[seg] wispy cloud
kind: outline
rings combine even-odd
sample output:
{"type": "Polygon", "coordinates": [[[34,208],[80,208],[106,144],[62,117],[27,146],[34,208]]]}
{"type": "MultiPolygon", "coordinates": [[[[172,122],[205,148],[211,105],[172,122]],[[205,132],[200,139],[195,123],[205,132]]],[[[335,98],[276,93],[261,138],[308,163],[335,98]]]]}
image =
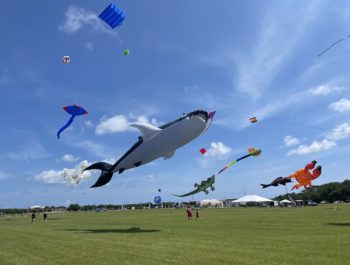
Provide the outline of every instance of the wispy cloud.
{"type": "Polygon", "coordinates": [[[255,41],[256,45],[246,54],[242,54],[236,56],[237,82],[237,88],[240,92],[245,93],[254,99],[258,99],[262,96],[264,92],[270,88],[272,82],[283,66],[287,58],[292,55],[295,50],[299,45],[299,41],[306,32],[311,21],[316,18],[317,10],[315,5],[312,3],[296,10],[300,13],[294,14],[294,18],[298,17],[298,24],[296,24],[294,19],[286,19],[285,14],[290,12],[290,6],[283,4],[283,7],[279,4],[272,8],[273,15],[267,14],[261,22],[262,29],[257,40],[255,41]],[[293,30],[293,36],[290,35],[290,30],[293,30]],[[281,40],[284,40],[281,46],[281,40]]]}
{"type": "Polygon", "coordinates": [[[285,135],[284,140],[285,146],[290,147],[288,146],[296,145],[300,144],[300,140],[297,138],[290,135],[286,136],[285,135]]]}
{"type": "Polygon", "coordinates": [[[88,11],[81,7],[75,6],[69,6],[65,14],[65,19],[63,23],[59,25],[59,30],[63,32],[71,34],[75,33],[79,31],[85,27],[89,27],[96,31],[105,33],[113,35],[118,35],[117,31],[113,31],[106,26],[103,21],[101,21],[96,13],[88,11]]]}
{"type": "Polygon", "coordinates": [[[152,124],[156,125],[158,124],[156,119],[152,118],[153,119],[150,119],[146,116],[142,115],[137,117],[130,115],[133,122],[130,121],[126,116],[118,114],[109,118],[103,117],[97,125],[95,129],[95,133],[98,135],[111,134],[120,132],[136,130],[128,125],[132,123],[136,122],[152,124]]]}
{"type": "Polygon", "coordinates": [[[330,132],[326,134],[326,138],[330,140],[335,141],[342,140],[347,138],[350,137],[350,126],[348,123],[345,123],[338,125],[330,132]]]}
{"type": "Polygon", "coordinates": [[[86,49],[88,49],[90,51],[94,50],[95,44],[91,41],[88,42],[84,44],[86,45],[84,45],[86,49]]]}
{"type": "Polygon", "coordinates": [[[350,111],[350,100],[345,98],[343,98],[338,101],[334,102],[329,105],[329,109],[330,109],[334,111],[341,112],[346,112],[350,111]]]}
{"type": "Polygon", "coordinates": [[[244,49],[228,48],[224,47],[213,55],[209,55],[204,58],[200,57],[201,61],[228,74],[230,82],[225,89],[225,98],[213,93],[204,98],[205,93],[200,93],[202,103],[207,105],[210,103],[216,106],[217,110],[231,115],[223,115],[215,121],[215,124],[235,129],[243,129],[251,125],[247,120],[251,115],[256,116],[260,120],[282,111],[293,105],[301,106],[309,99],[310,93],[303,84],[298,83],[300,76],[282,87],[276,87],[276,84],[280,84],[280,80],[286,71],[290,72],[289,64],[300,51],[302,41],[313,27],[313,23],[320,11],[320,6],[315,2],[310,2],[305,6],[301,7],[293,2],[288,4],[275,2],[275,4],[269,6],[269,11],[259,18],[259,28],[257,33],[252,37],[252,41],[244,49]],[[296,12],[293,17],[285,18],[292,8],[296,12]]]}
{"type": "Polygon", "coordinates": [[[327,95],[335,92],[339,92],[345,89],[343,87],[328,85],[330,84],[323,84],[316,87],[309,89],[309,92],[314,95],[327,95]]]}
{"type": "Polygon", "coordinates": [[[9,177],[9,174],[6,173],[2,171],[0,171],[0,180],[3,180],[9,177]]]}
{"type": "Polygon", "coordinates": [[[85,160],[80,163],[73,169],[69,169],[65,168],[61,170],[58,171],[54,170],[47,170],[42,172],[33,178],[35,179],[35,180],[50,184],[78,184],[82,180],[86,180],[91,178],[91,174],[90,171],[83,171],[90,163],[86,160],[85,160]]]}
{"type": "Polygon", "coordinates": [[[28,145],[23,146],[21,150],[17,151],[8,152],[6,155],[8,158],[18,160],[38,159],[49,157],[51,156],[50,152],[40,143],[36,142],[33,142],[28,145]]]}
{"type": "Polygon", "coordinates": [[[11,83],[11,79],[8,73],[4,69],[0,69],[0,86],[5,85],[9,85],[7,84],[11,83]]]}

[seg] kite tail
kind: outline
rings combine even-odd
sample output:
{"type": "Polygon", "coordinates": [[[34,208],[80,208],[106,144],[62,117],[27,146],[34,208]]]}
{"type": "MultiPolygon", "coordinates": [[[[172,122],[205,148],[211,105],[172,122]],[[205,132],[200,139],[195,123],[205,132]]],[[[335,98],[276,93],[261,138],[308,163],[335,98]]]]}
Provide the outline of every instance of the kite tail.
{"type": "Polygon", "coordinates": [[[271,185],[267,184],[259,184],[261,185],[263,189],[269,187],[271,185]]]}
{"type": "Polygon", "coordinates": [[[62,133],[69,125],[70,127],[70,125],[73,121],[76,115],[72,115],[68,122],[57,132],[57,136],[59,140],[60,138],[61,131],[62,133]]]}
{"type": "Polygon", "coordinates": [[[98,179],[94,185],[89,188],[104,186],[102,185],[104,185],[108,183],[111,179],[113,175],[113,166],[105,162],[99,162],[91,165],[85,169],[84,168],[84,172],[86,170],[97,169],[102,171],[99,178],[98,179]]]}

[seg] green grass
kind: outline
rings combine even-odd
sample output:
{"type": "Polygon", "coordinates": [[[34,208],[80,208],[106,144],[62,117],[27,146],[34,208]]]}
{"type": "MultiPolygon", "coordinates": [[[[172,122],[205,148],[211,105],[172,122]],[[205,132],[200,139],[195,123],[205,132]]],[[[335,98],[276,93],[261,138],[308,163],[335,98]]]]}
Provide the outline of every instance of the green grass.
{"type": "Polygon", "coordinates": [[[184,209],[162,209],[108,212],[102,213],[83,212],[75,213],[49,213],[49,220],[46,224],[42,220],[42,215],[38,216],[36,223],[30,224],[30,215],[20,216],[0,216],[0,265],[15,264],[84,264],[173,264],[177,265],[188,264],[236,264],[277,265],[290,264],[303,265],[324,264],[341,265],[350,264],[350,205],[343,204],[338,206],[328,205],[313,207],[283,208],[253,208],[201,209],[201,221],[187,221],[184,209]]]}

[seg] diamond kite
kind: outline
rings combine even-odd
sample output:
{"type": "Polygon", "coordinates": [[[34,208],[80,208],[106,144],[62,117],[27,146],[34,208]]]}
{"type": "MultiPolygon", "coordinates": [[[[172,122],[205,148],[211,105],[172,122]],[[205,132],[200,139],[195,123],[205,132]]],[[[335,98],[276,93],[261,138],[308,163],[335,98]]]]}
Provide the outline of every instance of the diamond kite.
{"type": "Polygon", "coordinates": [[[203,155],[208,151],[204,148],[201,148],[200,151],[203,155]]]}

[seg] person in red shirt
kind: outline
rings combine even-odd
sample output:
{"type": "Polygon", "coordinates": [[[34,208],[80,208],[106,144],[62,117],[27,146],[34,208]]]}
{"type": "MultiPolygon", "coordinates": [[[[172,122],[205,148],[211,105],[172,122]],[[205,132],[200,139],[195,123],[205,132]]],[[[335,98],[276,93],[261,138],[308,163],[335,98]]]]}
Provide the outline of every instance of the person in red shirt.
{"type": "Polygon", "coordinates": [[[188,220],[192,220],[192,210],[191,206],[188,206],[187,210],[186,211],[188,219],[188,220]]]}

